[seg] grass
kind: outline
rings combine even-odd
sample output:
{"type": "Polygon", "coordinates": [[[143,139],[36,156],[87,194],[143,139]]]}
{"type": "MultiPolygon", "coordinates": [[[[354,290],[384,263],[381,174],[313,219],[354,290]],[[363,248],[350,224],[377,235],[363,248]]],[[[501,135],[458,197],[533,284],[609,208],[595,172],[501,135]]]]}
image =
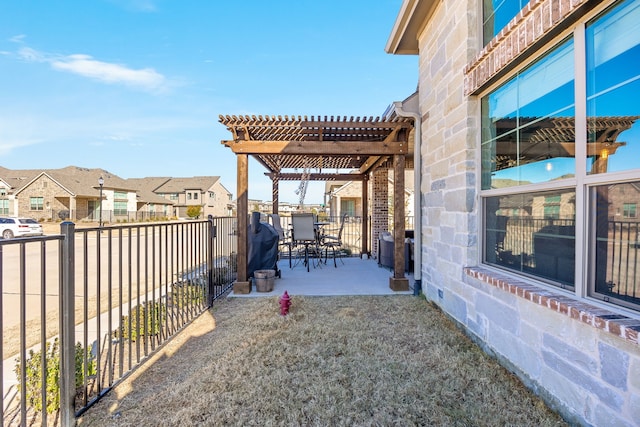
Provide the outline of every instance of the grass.
{"type": "Polygon", "coordinates": [[[322,297],[293,296],[290,315],[280,316],[277,298],[231,298],[215,303],[214,308],[200,317],[77,420],[79,426],[207,426],[211,425],[336,426],[438,425],[455,426],[557,426],[566,424],[511,374],[484,353],[454,326],[449,319],[423,299],[410,296],[322,297]]]}

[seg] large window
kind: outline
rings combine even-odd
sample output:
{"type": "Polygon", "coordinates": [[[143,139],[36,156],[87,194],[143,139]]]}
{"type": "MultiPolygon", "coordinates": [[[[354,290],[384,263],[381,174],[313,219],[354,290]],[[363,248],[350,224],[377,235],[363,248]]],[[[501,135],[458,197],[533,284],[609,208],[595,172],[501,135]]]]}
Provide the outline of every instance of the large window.
{"type": "Polygon", "coordinates": [[[588,143],[587,174],[623,171],[637,168],[640,157],[640,109],[637,104],[640,93],[640,1],[625,1],[612,11],[587,26],[586,35],[588,143]]]}
{"type": "Polygon", "coordinates": [[[589,288],[590,293],[605,300],[612,300],[624,305],[640,305],[640,220],[634,217],[626,217],[618,215],[621,209],[629,208],[628,204],[622,202],[625,198],[634,197],[640,201],[640,181],[596,186],[591,188],[590,195],[595,211],[591,225],[592,235],[592,255],[595,259],[594,268],[591,272],[593,286],[589,288]]]}
{"type": "Polygon", "coordinates": [[[485,211],[485,258],[486,262],[540,278],[565,288],[574,288],[575,252],[575,192],[568,190],[552,192],[528,193],[489,197],[484,199],[485,211]],[[554,207],[552,215],[548,215],[549,199],[554,207]]]}
{"type": "Polygon", "coordinates": [[[637,100],[640,93],[640,0],[626,0],[586,25],[586,38],[587,105],[587,175],[597,175],[597,184],[589,187],[589,199],[592,214],[589,222],[590,238],[590,257],[595,261],[589,273],[590,283],[588,295],[634,308],[640,308],[640,231],[636,208],[640,198],[640,174],[636,172],[640,169],[640,105],[637,100]],[[610,182],[607,175],[618,173],[622,177],[616,182],[610,182]]]}
{"type": "Polygon", "coordinates": [[[532,64],[482,98],[481,175],[484,227],[484,262],[530,276],[565,289],[580,290],[579,294],[640,310],[640,220],[635,209],[640,200],[640,104],[636,101],[640,93],[640,0],[621,1],[575,30],[585,42],[576,44],[572,38],[563,40],[532,64]],[[575,76],[586,74],[586,87],[575,89],[575,76]],[[577,235],[582,232],[587,251],[576,251],[577,235]],[[575,283],[577,270],[586,278],[584,283],[575,283]],[[576,117],[576,111],[586,111],[586,116],[576,117]],[[579,206],[575,200],[585,200],[579,206]],[[583,123],[587,128],[577,129],[583,123]]]}
{"type": "Polygon", "coordinates": [[[30,210],[35,211],[43,211],[44,207],[44,198],[42,197],[30,197],[30,210]]]}
{"type": "Polygon", "coordinates": [[[5,199],[4,200],[0,199],[0,214],[4,215],[8,215],[9,213],[9,200],[5,199]]]}
{"type": "Polygon", "coordinates": [[[633,202],[635,203],[624,203],[623,206],[623,217],[627,219],[632,218],[636,218],[637,214],[637,203],[633,202]]]}
{"type": "Polygon", "coordinates": [[[494,38],[517,14],[530,0],[483,0],[483,33],[484,45],[488,44],[490,40],[494,38]]]}
{"type": "Polygon", "coordinates": [[[114,201],[114,215],[119,216],[123,216],[127,215],[128,211],[127,210],[127,202],[125,201],[114,201]]]}
{"type": "Polygon", "coordinates": [[[574,139],[574,86],[573,71],[574,67],[573,42],[569,39],[545,57],[517,75],[503,86],[482,99],[482,190],[551,181],[575,175],[575,163],[573,146],[566,143],[574,139]]]}

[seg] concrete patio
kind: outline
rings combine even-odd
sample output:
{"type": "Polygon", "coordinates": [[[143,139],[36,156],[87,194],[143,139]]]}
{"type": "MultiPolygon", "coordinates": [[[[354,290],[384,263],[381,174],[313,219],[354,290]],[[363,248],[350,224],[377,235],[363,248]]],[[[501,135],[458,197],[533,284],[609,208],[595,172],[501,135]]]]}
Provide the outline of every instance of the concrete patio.
{"type": "Polygon", "coordinates": [[[405,274],[409,281],[410,291],[394,291],[390,289],[389,280],[393,273],[389,269],[379,267],[376,260],[356,257],[344,257],[342,263],[339,259],[335,268],[331,259],[314,268],[312,263],[309,273],[301,261],[290,269],[288,259],[283,259],[278,262],[282,277],[275,278],[273,291],[269,292],[257,292],[254,283],[249,294],[238,294],[231,292],[229,297],[265,297],[282,295],[285,290],[291,295],[320,296],[355,295],[384,295],[413,294],[413,274],[405,274]]]}

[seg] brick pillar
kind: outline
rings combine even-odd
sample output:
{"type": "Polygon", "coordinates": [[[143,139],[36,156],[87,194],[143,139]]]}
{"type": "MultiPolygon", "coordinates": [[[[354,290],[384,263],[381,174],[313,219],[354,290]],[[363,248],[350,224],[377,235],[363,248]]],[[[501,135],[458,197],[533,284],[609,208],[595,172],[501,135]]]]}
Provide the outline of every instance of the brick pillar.
{"type": "Polygon", "coordinates": [[[389,174],[388,169],[382,168],[378,168],[373,172],[372,189],[372,218],[371,222],[372,238],[371,244],[373,255],[377,260],[378,250],[378,235],[383,231],[388,231],[389,227],[388,206],[388,178],[389,174]]]}

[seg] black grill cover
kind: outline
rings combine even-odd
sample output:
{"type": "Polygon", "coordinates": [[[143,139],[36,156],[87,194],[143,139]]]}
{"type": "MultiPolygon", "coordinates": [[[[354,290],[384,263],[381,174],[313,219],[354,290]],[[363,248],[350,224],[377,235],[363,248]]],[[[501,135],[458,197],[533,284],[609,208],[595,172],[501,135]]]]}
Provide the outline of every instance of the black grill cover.
{"type": "Polygon", "coordinates": [[[257,270],[261,270],[265,269],[277,271],[278,244],[279,236],[274,227],[268,223],[260,222],[260,212],[253,212],[248,232],[248,259],[247,261],[248,277],[253,277],[253,273],[257,270]]]}

